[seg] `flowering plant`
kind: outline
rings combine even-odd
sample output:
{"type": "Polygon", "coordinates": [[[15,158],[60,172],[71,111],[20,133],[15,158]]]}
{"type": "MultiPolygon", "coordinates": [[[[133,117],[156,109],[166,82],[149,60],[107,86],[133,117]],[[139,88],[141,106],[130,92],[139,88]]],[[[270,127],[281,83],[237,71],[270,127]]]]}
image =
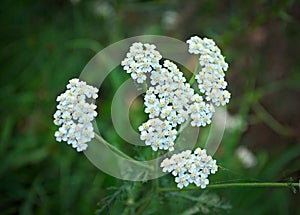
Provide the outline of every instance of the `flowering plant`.
{"type": "MultiPolygon", "coordinates": [[[[225,89],[227,85],[224,72],[228,69],[228,65],[225,61],[219,49],[212,40],[206,38],[202,39],[196,36],[188,40],[189,47],[188,51],[192,54],[199,54],[199,63],[202,68],[200,72],[195,75],[200,93],[197,93],[186,80],[186,79],[176,64],[169,60],[162,60],[162,56],[156,49],[155,44],[145,44],[138,42],[132,44],[125,58],[121,63],[125,71],[139,84],[146,84],[148,76],[149,77],[150,87],[148,87],[144,98],[145,112],[150,118],[139,127],[140,135],[140,139],[144,141],[146,146],[151,146],[152,150],[157,151],[158,149],[163,150],[174,151],[176,139],[178,134],[179,127],[185,123],[189,123],[193,126],[199,127],[210,124],[216,106],[224,105],[229,102],[230,97],[230,93],[225,89]]],[[[88,144],[95,135],[91,121],[97,116],[96,105],[88,103],[87,99],[97,99],[98,89],[89,85],[78,79],[72,79],[67,86],[67,91],[57,97],[58,104],[57,109],[54,115],[54,123],[61,127],[54,133],[57,141],[65,141],[79,152],[87,149],[88,144]]],[[[184,151],[162,161],[160,166],[163,172],[171,172],[176,177],[175,181],[180,189],[187,186],[190,182],[204,189],[209,182],[207,178],[210,173],[214,174],[217,171],[218,167],[212,157],[206,154],[206,150],[198,148],[192,154],[190,150],[184,151]]]]}
{"type": "MultiPolygon", "coordinates": [[[[145,107],[144,111],[148,116],[148,120],[144,122],[138,127],[140,139],[155,152],[161,150],[170,152],[160,162],[161,172],[170,173],[174,176],[177,187],[181,189],[191,184],[204,189],[209,183],[209,175],[217,172],[220,167],[207,151],[198,147],[194,151],[177,149],[176,142],[181,132],[189,125],[193,127],[204,127],[212,123],[212,118],[219,106],[224,106],[229,103],[231,96],[230,92],[226,89],[227,85],[225,78],[225,73],[228,69],[228,64],[213,40],[196,36],[187,40],[189,54],[198,56],[198,67],[189,82],[185,78],[183,73],[175,63],[168,59],[164,59],[154,44],[136,42],[131,45],[126,56],[121,62],[123,68],[137,84],[145,87],[144,103],[145,107]],[[192,87],[195,80],[197,84],[197,89],[192,87]]],[[[85,151],[94,137],[100,142],[104,143],[120,155],[143,167],[154,169],[140,162],[133,160],[127,155],[106,142],[102,137],[95,133],[92,122],[97,115],[96,106],[92,101],[98,97],[98,89],[78,79],[72,79],[67,86],[67,90],[57,97],[57,110],[54,115],[54,124],[60,127],[54,134],[58,142],[65,141],[79,152],[85,151]]],[[[244,185],[251,186],[298,186],[297,182],[290,184],[285,183],[230,183],[209,185],[213,187],[240,186],[244,185]]]]}
{"type": "MultiPolygon", "coordinates": [[[[169,60],[165,60],[160,64],[162,57],[153,44],[134,43],[121,64],[126,72],[138,83],[143,83],[147,81],[147,75],[150,76],[150,86],[147,90],[144,99],[145,113],[148,113],[149,119],[139,127],[140,137],[143,141],[155,151],[159,149],[164,150],[174,151],[175,143],[178,132],[179,126],[185,123],[189,123],[193,126],[199,127],[210,124],[216,106],[223,106],[229,102],[230,94],[226,89],[227,83],[224,79],[228,66],[223,57],[220,50],[215,44],[213,40],[206,38],[202,39],[195,35],[187,41],[189,48],[189,53],[199,55],[199,63],[201,67],[201,71],[195,75],[200,93],[197,93],[186,80],[183,74],[175,64],[169,60]]],[[[214,174],[217,170],[216,161],[212,160],[211,157],[206,155],[206,151],[198,148],[192,156],[190,150],[183,152],[185,155],[183,160],[181,153],[172,155],[171,159],[166,158],[161,164],[163,171],[172,172],[178,187],[182,188],[192,182],[204,189],[209,182],[207,178],[210,172],[214,174]]]]}

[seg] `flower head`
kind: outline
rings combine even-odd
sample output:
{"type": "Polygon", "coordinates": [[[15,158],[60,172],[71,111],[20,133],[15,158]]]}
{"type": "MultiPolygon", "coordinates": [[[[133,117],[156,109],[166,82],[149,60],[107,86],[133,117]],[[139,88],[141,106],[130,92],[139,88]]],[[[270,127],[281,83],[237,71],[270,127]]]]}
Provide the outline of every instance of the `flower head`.
{"type": "Polygon", "coordinates": [[[155,45],[151,44],[144,44],[139,42],[137,43],[133,43],[130,48],[129,52],[127,53],[126,57],[121,63],[121,64],[126,72],[130,74],[133,79],[137,81],[137,83],[143,83],[146,79],[147,78],[146,74],[159,67],[159,61],[162,57],[159,52],[155,50],[155,45]]]}
{"type": "Polygon", "coordinates": [[[199,89],[201,94],[196,93],[187,81],[182,73],[175,63],[169,60],[165,60],[160,63],[162,57],[160,53],[155,50],[156,46],[152,44],[134,43],[131,46],[129,51],[121,64],[126,72],[131,74],[131,77],[139,83],[143,83],[149,75],[151,85],[146,92],[144,99],[145,111],[149,116],[149,120],[140,127],[140,138],[155,151],[160,149],[173,151],[178,126],[190,119],[190,125],[198,127],[205,126],[211,123],[213,114],[215,110],[214,106],[224,105],[229,102],[230,94],[226,89],[227,83],[224,79],[225,75],[224,72],[228,67],[219,49],[213,40],[206,38],[202,39],[196,36],[188,40],[189,48],[189,52],[195,54],[200,54],[199,62],[202,67],[200,73],[196,75],[199,89]],[[166,133],[170,136],[161,133],[163,129],[157,128],[162,124],[168,124],[166,133]],[[144,130],[145,125],[150,127],[144,130]],[[155,126],[150,124],[155,123],[155,126]]]}
{"type": "Polygon", "coordinates": [[[213,160],[211,156],[207,155],[205,149],[197,148],[193,153],[189,150],[184,151],[180,153],[172,155],[172,157],[164,159],[161,163],[160,166],[163,172],[168,172],[175,176],[175,181],[180,189],[187,186],[191,183],[193,183],[197,186],[203,189],[209,184],[208,175],[217,173],[218,167],[215,160],[213,160]]]}
{"type": "Polygon", "coordinates": [[[216,46],[214,41],[210,39],[204,38],[202,39],[197,36],[195,36],[186,41],[189,45],[189,52],[192,54],[199,54],[199,63],[202,68],[200,72],[195,77],[198,83],[198,87],[200,91],[205,94],[206,101],[210,102],[217,106],[223,106],[227,104],[231,96],[230,92],[226,90],[227,83],[224,78],[225,77],[225,73],[228,69],[228,65],[225,61],[225,59],[222,55],[220,49],[216,46]]]}
{"type": "Polygon", "coordinates": [[[65,141],[69,144],[79,152],[85,150],[88,146],[86,143],[90,141],[94,137],[93,126],[91,122],[97,115],[96,109],[96,105],[87,102],[86,99],[96,99],[98,96],[98,89],[92,86],[86,84],[86,82],[81,81],[78,79],[72,79],[67,86],[67,90],[56,98],[58,103],[57,110],[54,115],[54,124],[61,127],[55,133],[55,137],[58,142],[65,141]]]}
{"type": "Polygon", "coordinates": [[[166,120],[162,121],[162,120],[158,118],[153,118],[155,119],[150,119],[139,127],[141,134],[140,136],[141,140],[145,141],[145,144],[151,146],[151,147],[155,152],[159,149],[173,151],[174,149],[174,142],[176,138],[177,130],[173,129],[169,122],[166,120]]]}

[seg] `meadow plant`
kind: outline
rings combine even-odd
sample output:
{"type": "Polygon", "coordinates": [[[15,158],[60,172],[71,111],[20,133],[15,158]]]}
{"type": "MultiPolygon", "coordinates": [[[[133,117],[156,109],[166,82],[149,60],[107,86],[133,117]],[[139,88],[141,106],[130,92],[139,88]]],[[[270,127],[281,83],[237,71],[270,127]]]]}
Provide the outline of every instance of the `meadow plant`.
{"type": "MultiPolygon", "coordinates": [[[[209,185],[208,175],[217,173],[219,167],[217,161],[207,154],[206,149],[197,148],[193,151],[189,150],[180,151],[176,150],[176,141],[180,133],[189,124],[193,127],[204,127],[212,123],[212,118],[218,107],[229,103],[232,94],[226,89],[227,85],[225,78],[225,73],[229,68],[220,50],[212,39],[194,36],[187,40],[188,47],[187,52],[198,57],[198,67],[188,83],[183,73],[175,63],[168,59],[164,59],[154,44],[136,42],[131,45],[126,56],[121,62],[123,68],[137,84],[142,85],[146,90],[144,96],[144,111],[148,116],[148,120],[142,123],[138,128],[141,140],[155,152],[161,150],[168,151],[171,156],[163,158],[159,165],[162,172],[169,173],[175,177],[175,182],[180,189],[192,184],[203,189],[208,186],[213,187],[248,186],[252,187],[269,186],[277,187],[286,186],[298,186],[298,183],[230,183],[209,185]],[[197,90],[192,87],[195,80],[197,84],[197,90]]],[[[95,136],[97,140],[105,142],[102,137],[95,133],[92,122],[97,115],[96,106],[93,102],[98,96],[98,89],[76,78],[69,81],[66,91],[57,97],[57,109],[54,115],[54,125],[60,126],[54,135],[58,142],[65,141],[79,152],[87,150],[89,143],[95,136]]],[[[108,146],[127,158],[131,158],[108,143],[108,146]]],[[[157,188],[158,191],[170,191],[174,188],[157,188]]]]}
{"type": "MultiPolygon", "coordinates": [[[[215,45],[214,41],[206,38],[202,39],[196,36],[188,40],[189,49],[189,53],[199,55],[199,63],[202,68],[200,72],[195,75],[198,85],[200,93],[196,92],[187,81],[183,74],[174,62],[167,60],[162,60],[162,55],[156,50],[156,46],[152,44],[137,42],[132,44],[125,58],[121,63],[125,71],[130,74],[132,79],[141,84],[145,82],[149,79],[150,85],[147,90],[144,98],[145,112],[150,118],[139,127],[140,135],[140,139],[144,141],[146,146],[151,146],[152,150],[157,151],[158,149],[163,150],[174,151],[175,144],[179,128],[185,122],[197,127],[205,126],[210,124],[216,106],[224,105],[229,102],[230,97],[230,93],[225,89],[227,85],[224,72],[228,69],[228,65],[224,60],[219,48],[215,45]]],[[[97,99],[98,89],[78,79],[72,79],[67,86],[67,90],[57,98],[57,110],[54,115],[54,123],[60,127],[55,133],[56,140],[60,142],[65,141],[79,152],[86,150],[88,146],[88,142],[95,136],[92,123],[91,123],[97,115],[95,104],[86,102],[89,99],[97,99]]],[[[198,148],[192,154],[190,150],[184,151],[162,161],[160,166],[163,172],[171,172],[175,177],[176,186],[181,189],[191,183],[204,188],[209,184],[208,175],[217,171],[218,167],[215,160],[210,156],[206,154],[206,150],[198,148]]]]}
{"type": "MultiPolygon", "coordinates": [[[[220,50],[215,44],[213,40],[205,38],[202,39],[196,36],[190,38],[187,42],[189,46],[188,53],[199,55],[199,64],[202,68],[200,72],[194,74],[198,84],[199,93],[193,89],[175,63],[169,60],[163,60],[160,65],[161,54],[156,49],[156,45],[150,44],[134,43],[121,64],[127,73],[131,73],[131,77],[138,83],[145,83],[148,73],[150,85],[146,92],[144,99],[145,111],[150,119],[139,127],[140,137],[143,141],[155,151],[159,150],[165,150],[174,151],[176,138],[181,124],[187,122],[195,127],[199,127],[211,124],[212,117],[215,111],[215,106],[223,106],[228,103],[231,95],[226,89],[227,84],[224,72],[228,70],[228,65],[225,61],[220,50]]],[[[162,161],[161,166],[164,172],[171,172],[176,178],[177,187],[181,189],[192,183],[199,187],[204,188],[209,184],[208,175],[216,172],[218,167],[215,160],[208,156],[205,149],[197,148],[192,155],[191,150],[184,151],[162,161]]]]}

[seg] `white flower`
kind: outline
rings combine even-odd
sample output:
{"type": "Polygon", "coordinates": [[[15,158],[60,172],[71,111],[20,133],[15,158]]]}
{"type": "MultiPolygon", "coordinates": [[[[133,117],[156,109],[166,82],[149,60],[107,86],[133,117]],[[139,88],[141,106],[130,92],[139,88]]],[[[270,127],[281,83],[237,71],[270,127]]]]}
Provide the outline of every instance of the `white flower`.
{"type": "Polygon", "coordinates": [[[172,110],[172,106],[166,106],[162,108],[160,112],[161,112],[160,117],[164,119],[165,118],[166,118],[171,114],[172,110]]]}
{"type": "Polygon", "coordinates": [[[202,68],[200,72],[195,77],[198,83],[198,87],[201,93],[205,93],[205,98],[208,102],[212,102],[215,106],[226,105],[229,101],[230,97],[230,93],[226,90],[227,83],[224,78],[225,76],[224,72],[228,70],[228,65],[225,61],[225,59],[222,55],[220,49],[216,46],[214,41],[210,39],[204,38],[202,39],[197,36],[195,36],[186,41],[189,45],[189,52],[192,54],[200,54],[199,59],[199,63],[202,68]]]}
{"type": "Polygon", "coordinates": [[[206,149],[196,148],[194,152],[194,154],[199,156],[206,155],[206,149]]]}
{"type": "Polygon", "coordinates": [[[169,128],[166,132],[169,136],[164,135],[156,126],[150,125],[147,129],[148,123],[139,128],[141,134],[140,138],[155,151],[159,149],[174,151],[174,142],[176,138],[176,129],[191,117],[191,126],[205,126],[211,123],[212,116],[215,110],[213,105],[224,105],[229,102],[230,94],[226,89],[227,83],[224,78],[225,76],[224,71],[228,70],[228,65],[221,54],[220,50],[215,44],[213,40],[205,38],[202,39],[196,36],[188,40],[189,48],[189,52],[195,54],[200,54],[199,63],[203,69],[195,76],[201,95],[197,94],[191,87],[175,63],[169,60],[165,60],[160,64],[162,57],[153,44],[133,43],[121,64],[126,72],[131,74],[131,77],[138,83],[144,83],[149,75],[151,87],[147,90],[144,100],[145,111],[149,116],[149,120],[150,124],[158,120],[167,122],[169,128]]]}
{"type": "Polygon", "coordinates": [[[210,169],[211,174],[215,174],[218,170],[218,166],[216,165],[216,161],[214,160],[211,165],[211,171],[210,169]]]}
{"type": "Polygon", "coordinates": [[[236,151],[235,153],[245,168],[250,168],[255,166],[256,164],[257,166],[257,159],[253,153],[253,152],[248,149],[247,147],[243,146],[239,146],[236,151]]]}
{"type": "Polygon", "coordinates": [[[155,71],[158,66],[159,68],[159,61],[162,57],[159,53],[159,52],[155,50],[155,45],[151,44],[133,43],[129,51],[126,56],[126,57],[121,63],[121,64],[126,72],[131,74],[131,77],[139,83],[144,83],[147,77],[146,74],[153,71],[154,69],[155,71]]]}
{"type": "Polygon", "coordinates": [[[172,173],[173,176],[176,176],[175,181],[180,189],[187,186],[191,183],[193,183],[197,186],[203,189],[209,184],[208,175],[217,173],[218,167],[215,160],[213,160],[211,156],[207,155],[205,149],[197,148],[193,153],[189,150],[184,151],[180,153],[172,155],[171,158],[167,158],[162,161],[160,166],[161,166],[163,172],[167,172],[172,173]]]}
{"type": "Polygon", "coordinates": [[[193,36],[195,37],[191,37],[188,41],[187,39],[187,43],[189,44],[189,49],[188,51],[193,54],[200,54],[200,50],[201,50],[203,46],[202,41],[198,36],[193,36]]]}
{"type": "Polygon", "coordinates": [[[86,150],[88,146],[87,144],[80,141],[77,141],[77,143],[72,145],[72,147],[76,149],[78,153],[79,152],[86,150]]]}
{"type": "Polygon", "coordinates": [[[142,124],[139,128],[141,132],[140,139],[146,142],[145,143],[145,144],[151,146],[151,148],[155,151],[159,150],[157,149],[173,151],[174,149],[174,142],[176,138],[177,132],[176,130],[172,128],[172,127],[167,120],[162,121],[161,119],[157,118],[153,118],[142,124]]]}
{"type": "Polygon", "coordinates": [[[163,172],[172,172],[174,168],[174,161],[171,159],[165,158],[167,159],[164,159],[162,163],[160,164],[160,168],[161,167],[163,172]]]}
{"type": "Polygon", "coordinates": [[[177,183],[177,187],[181,189],[184,187],[187,187],[189,184],[189,175],[187,174],[180,174],[179,176],[175,178],[175,182],[177,183]]]}
{"type": "Polygon", "coordinates": [[[61,142],[65,135],[65,133],[64,133],[60,130],[58,131],[56,131],[54,135],[55,135],[57,141],[60,142],[61,142]]]}
{"type": "Polygon", "coordinates": [[[185,173],[187,170],[184,166],[184,164],[182,163],[178,163],[174,166],[174,170],[172,171],[172,175],[175,176],[185,173]]]}
{"type": "Polygon", "coordinates": [[[92,86],[86,84],[86,82],[81,81],[78,79],[72,79],[67,86],[67,90],[62,94],[58,96],[56,100],[59,102],[57,106],[57,110],[54,115],[54,124],[60,126],[58,130],[54,135],[58,142],[65,141],[69,144],[79,152],[84,150],[88,147],[87,143],[94,137],[94,133],[92,123],[91,123],[97,115],[96,109],[96,105],[90,104],[85,100],[90,99],[96,99],[98,96],[98,89],[92,86]]]}
{"type": "Polygon", "coordinates": [[[169,11],[165,11],[162,16],[162,20],[161,20],[163,28],[165,28],[167,30],[171,30],[175,28],[177,24],[178,20],[178,13],[176,11],[168,10],[169,11]]]}
{"type": "Polygon", "coordinates": [[[198,179],[195,183],[195,184],[198,188],[199,186],[203,189],[207,187],[206,186],[209,184],[209,180],[206,178],[202,176],[199,178],[198,179]]]}
{"type": "Polygon", "coordinates": [[[195,102],[190,107],[188,111],[189,111],[192,120],[190,125],[199,127],[200,126],[206,126],[206,125],[211,123],[212,114],[213,114],[211,107],[210,107],[211,105],[204,102],[199,102],[201,103],[195,102]]]}
{"type": "Polygon", "coordinates": [[[192,168],[188,170],[190,176],[189,179],[189,183],[197,183],[199,179],[200,171],[199,172],[196,168],[192,168]]]}

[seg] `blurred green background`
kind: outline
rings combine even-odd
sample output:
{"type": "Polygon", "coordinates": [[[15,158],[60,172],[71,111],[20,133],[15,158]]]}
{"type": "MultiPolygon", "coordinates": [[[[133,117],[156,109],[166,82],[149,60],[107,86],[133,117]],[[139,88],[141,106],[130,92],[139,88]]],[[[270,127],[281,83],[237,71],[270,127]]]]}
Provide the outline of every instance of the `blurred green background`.
{"type": "MultiPolygon", "coordinates": [[[[92,165],[83,154],[78,153],[66,144],[56,142],[54,136],[56,128],[52,122],[56,104],[55,99],[57,95],[64,91],[68,80],[78,76],[86,64],[98,51],[112,43],[128,37],[146,34],[153,34],[170,36],[184,41],[193,35],[206,36],[214,39],[222,50],[230,67],[227,73],[228,88],[232,93],[232,100],[228,107],[231,117],[221,145],[214,157],[226,168],[211,177],[211,182],[267,181],[290,182],[298,182],[300,175],[300,41],[300,3],[292,0],[214,1],[210,0],[196,1],[156,1],[46,0],[42,1],[26,0],[2,0],[0,10],[1,32],[0,36],[1,84],[0,97],[1,101],[0,148],[0,214],[179,214],[300,214],[300,200],[299,189],[243,188],[231,188],[203,191],[192,191],[157,193],[151,190],[152,183],[158,183],[163,187],[174,187],[173,177],[166,176],[158,180],[141,183],[124,182],[105,174],[92,165]],[[247,161],[245,154],[252,155],[247,161]]],[[[104,137],[132,156],[148,157],[130,149],[114,131],[110,117],[110,107],[113,94],[118,87],[128,76],[119,69],[112,73],[101,90],[98,105],[99,116],[97,120],[104,137]]],[[[136,126],[144,120],[143,107],[140,99],[131,122],[136,126]]]]}

